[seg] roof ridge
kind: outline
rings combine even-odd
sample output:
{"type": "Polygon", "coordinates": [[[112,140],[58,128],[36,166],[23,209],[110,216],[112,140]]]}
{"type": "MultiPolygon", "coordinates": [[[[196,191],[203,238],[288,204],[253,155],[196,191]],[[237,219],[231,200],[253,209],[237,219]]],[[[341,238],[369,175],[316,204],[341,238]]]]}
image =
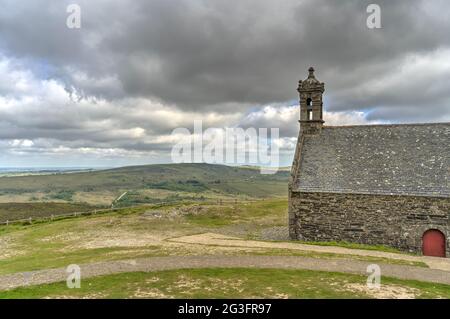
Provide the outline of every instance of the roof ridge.
{"type": "Polygon", "coordinates": [[[363,127],[386,127],[407,126],[423,126],[446,125],[450,125],[450,122],[435,122],[431,123],[403,123],[383,124],[370,124],[366,125],[362,124],[358,125],[344,125],[330,126],[324,125],[323,129],[324,128],[342,128],[363,127]]]}

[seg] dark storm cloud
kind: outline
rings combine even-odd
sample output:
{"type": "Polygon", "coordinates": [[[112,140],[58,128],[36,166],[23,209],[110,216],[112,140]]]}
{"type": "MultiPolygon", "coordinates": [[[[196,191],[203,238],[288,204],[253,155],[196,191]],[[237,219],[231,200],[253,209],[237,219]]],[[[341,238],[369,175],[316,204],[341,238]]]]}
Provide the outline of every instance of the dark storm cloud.
{"type": "MultiPolygon", "coordinates": [[[[356,99],[351,89],[357,90],[362,83],[397,72],[407,54],[421,54],[450,46],[450,21],[443,17],[450,12],[447,1],[374,1],[382,7],[382,30],[371,30],[366,27],[366,7],[371,1],[350,0],[346,1],[315,0],[299,1],[202,1],[198,0],[160,1],[116,1],[78,1],[82,10],[82,30],[70,30],[65,27],[65,7],[68,2],[29,1],[25,2],[2,1],[4,10],[0,21],[2,50],[14,55],[42,61],[54,66],[54,75],[89,94],[105,96],[111,98],[127,96],[148,96],[186,108],[195,109],[215,108],[224,112],[223,104],[235,102],[234,107],[238,108],[240,104],[264,104],[296,98],[295,82],[304,76],[308,65],[315,65],[321,80],[326,82],[329,96],[337,101],[330,101],[330,109],[345,110],[377,106],[373,99],[382,99],[384,105],[397,105],[406,97],[411,108],[423,95],[414,88],[414,79],[404,79],[411,82],[411,90],[396,92],[394,88],[387,88],[382,92],[356,99]],[[84,78],[76,77],[76,71],[85,74],[84,78]]],[[[449,74],[445,73],[445,78],[437,79],[447,83],[449,74]]],[[[442,107],[442,101],[436,101],[442,107]]]]}

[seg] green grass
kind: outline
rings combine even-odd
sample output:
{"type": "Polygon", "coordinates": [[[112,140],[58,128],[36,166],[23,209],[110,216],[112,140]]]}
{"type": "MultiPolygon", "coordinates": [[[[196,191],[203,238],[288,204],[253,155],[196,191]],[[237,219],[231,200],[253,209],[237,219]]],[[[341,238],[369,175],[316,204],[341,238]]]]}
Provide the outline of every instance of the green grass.
{"type": "Polygon", "coordinates": [[[192,223],[197,225],[211,227],[219,227],[229,225],[244,224],[251,225],[254,230],[258,230],[263,227],[284,225],[287,214],[287,202],[286,198],[275,198],[271,199],[249,202],[228,203],[223,205],[209,207],[205,210],[200,212],[194,212],[187,215],[187,219],[192,223]]]}
{"type": "Polygon", "coordinates": [[[366,276],[326,272],[299,270],[224,268],[207,268],[203,269],[171,270],[146,273],[140,272],[119,274],[97,277],[81,280],[81,289],[68,289],[65,282],[27,287],[1,292],[0,298],[8,299],[13,298],[354,298],[395,297],[401,292],[404,296],[418,298],[450,298],[450,286],[446,285],[394,279],[382,277],[381,289],[374,292],[366,287],[366,276]]]}

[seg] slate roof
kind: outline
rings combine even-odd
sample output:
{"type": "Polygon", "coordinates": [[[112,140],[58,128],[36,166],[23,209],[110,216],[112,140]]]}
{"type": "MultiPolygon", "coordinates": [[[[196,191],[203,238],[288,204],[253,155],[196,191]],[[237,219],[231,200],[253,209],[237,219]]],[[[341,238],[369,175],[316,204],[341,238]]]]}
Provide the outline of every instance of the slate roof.
{"type": "Polygon", "coordinates": [[[363,126],[331,127],[324,126],[320,135],[314,136],[305,135],[300,151],[299,171],[293,185],[293,191],[312,192],[413,195],[450,197],[450,123],[438,123],[434,124],[374,125],[363,126]]]}

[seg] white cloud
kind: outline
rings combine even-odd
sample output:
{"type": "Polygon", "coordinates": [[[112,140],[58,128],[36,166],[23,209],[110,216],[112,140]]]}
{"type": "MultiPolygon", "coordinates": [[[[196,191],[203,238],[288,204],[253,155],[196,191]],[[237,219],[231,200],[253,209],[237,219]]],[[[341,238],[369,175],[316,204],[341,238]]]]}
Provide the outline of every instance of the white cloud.
{"type": "Polygon", "coordinates": [[[16,139],[11,141],[10,140],[9,145],[13,148],[31,147],[34,145],[34,142],[30,140],[24,139],[26,140],[20,140],[16,139]]]}
{"type": "MultiPolygon", "coordinates": [[[[281,136],[286,137],[296,137],[299,129],[299,106],[297,105],[290,106],[276,105],[268,105],[253,111],[244,117],[240,123],[243,127],[254,127],[275,128],[279,128],[281,136]]],[[[336,126],[353,125],[376,124],[381,123],[381,121],[373,121],[366,119],[367,115],[363,112],[354,111],[332,112],[324,111],[324,115],[325,125],[336,126]]]]}
{"type": "MultiPolygon", "coordinates": [[[[74,159],[80,156],[90,157],[92,161],[119,158],[138,158],[144,162],[158,157],[163,160],[173,144],[181,137],[172,135],[172,130],[177,127],[191,128],[195,119],[203,120],[204,128],[231,125],[242,116],[238,113],[228,113],[183,111],[172,105],[168,105],[149,98],[129,98],[114,100],[85,96],[77,90],[67,90],[63,83],[53,80],[42,80],[30,72],[25,70],[23,65],[3,57],[0,61],[0,78],[5,83],[16,83],[16,86],[2,87],[8,94],[0,93],[0,142],[0,148],[4,156],[10,154],[0,165],[10,165],[12,160],[16,160],[14,156],[22,156],[31,159],[37,154],[52,162],[56,158],[66,157],[74,159]]],[[[79,79],[88,82],[92,80],[78,74],[79,79]]],[[[105,85],[115,82],[104,81],[105,85]]]]}
{"type": "MultiPolygon", "coordinates": [[[[280,128],[281,134],[280,138],[274,141],[287,156],[294,151],[298,129],[298,105],[288,106],[280,104],[268,105],[257,108],[245,115],[238,112],[227,113],[184,111],[172,105],[148,98],[129,98],[114,100],[108,100],[97,97],[86,97],[76,90],[67,90],[63,83],[53,80],[41,80],[18,63],[4,58],[0,62],[0,78],[16,83],[16,86],[6,88],[10,94],[0,94],[0,139],[8,143],[0,143],[3,154],[10,154],[10,159],[18,156],[31,159],[37,155],[52,161],[56,158],[79,159],[80,157],[89,158],[94,162],[108,160],[129,159],[132,163],[135,159],[142,162],[167,159],[171,146],[186,136],[172,135],[172,129],[182,127],[192,130],[194,120],[203,120],[203,129],[231,127],[280,128]]],[[[325,118],[330,125],[360,124],[368,123],[363,112],[325,112],[325,118]]],[[[80,80],[88,82],[92,80],[77,74],[80,80]]],[[[114,81],[105,80],[104,85],[114,85],[114,81]]]]}
{"type": "Polygon", "coordinates": [[[329,112],[325,111],[324,113],[325,125],[334,126],[360,125],[376,124],[383,123],[382,121],[371,121],[366,118],[366,114],[363,112],[354,111],[342,112],[329,112]]]}

